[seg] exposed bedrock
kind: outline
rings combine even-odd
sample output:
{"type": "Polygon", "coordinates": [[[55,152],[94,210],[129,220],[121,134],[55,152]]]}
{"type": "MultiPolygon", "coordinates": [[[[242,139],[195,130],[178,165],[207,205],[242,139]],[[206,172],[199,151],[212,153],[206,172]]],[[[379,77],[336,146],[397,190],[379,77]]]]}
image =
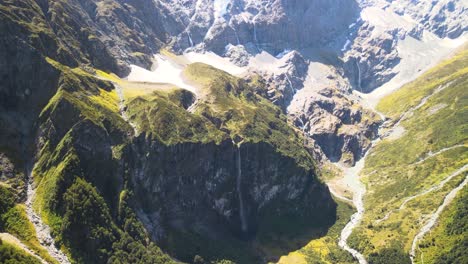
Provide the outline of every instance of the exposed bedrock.
{"type": "Polygon", "coordinates": [[[224,141],[218,145],[214,143],[201,144],[195,143],[184,143],[171,146],[166,146],[140,136],[135,141],[133,146],[127,149],[126,156],[138,202],[142,209],[140,216],[155,240],[164,241],[168,232],[175,229],[181,232],[196,232],[214,238],[227,231],[236,237],[246,239],[253,237],[259,228],[278,219],[288,219],[292,221],[308,222],[312,225],[317,224],[325,226],[330,225],[335,219],[335,205],[326,186],[318,181],[314,171],[298,166],[294,159],[286,157],[276,151],[271,145],[264,143],[242,143],[239,148],[230,141],[224,141]]]}

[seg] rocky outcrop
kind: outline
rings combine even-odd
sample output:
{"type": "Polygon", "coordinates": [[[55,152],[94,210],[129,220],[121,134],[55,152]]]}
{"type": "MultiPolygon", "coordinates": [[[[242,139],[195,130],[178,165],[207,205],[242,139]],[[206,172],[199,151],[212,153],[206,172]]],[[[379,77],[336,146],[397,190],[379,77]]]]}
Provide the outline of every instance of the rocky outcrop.
{"type": "MultiPolygon", "coordinates": [[[[355,101],[349,99],[340,91],[329,87],[307,95],[300,104],[289,107],[289,115],[297,127],[299,127],[307,136],[312,138],[320,148],[321,152],[332,162],[336,162],[340,161],[346,164],[352,165],[361,158],[370,145],[372,139],[376,137],[379,124],[382,122],[376,114],[369,110],[363,108],[355,101]]],[[[305,94],[306,90],[300,92],[305,94]]]]}
{"type": "MultiPolygon", "coordinates": [[[[164,219],[154,219],[171,227],[181,229],[190,228],[189,223],[196,223],[210,229],[210,225],[220,221],[228,224],[216,228],[229,229],[240,237],[254,235],[260,223],[260,217],[274,202],[276,209],[268,214],[273,219],[276,214],[310,216],[316,215],[317,210],[322,210],[320,216],[324,220],[331,215],[334,207],[328,198],[328,192],[318,184],[313,172],[297,166],[294,160],[283,156],[275,151],[270,145],[263,143],[243,143],[239,148],[228,140],[218,145],[213,143],[205,144],[184,143],[168,147],[140,136],[126,155],[132,172],[132,182],[145,211],[149,214],[159,211],[164,219]],[[243,231],[241,224],[239,201],[239,193],[236,188],[237,173],[241,173],[241,185],[248,227],[243,231]]],[[[155,239],[162,239],[155,233],[155,239]]]]}
{"type": "Polygon", "coordinates": [[[163,0],[164,5],[180,18],[178,18],[185,29],[177,35],[174,47],[178,50],[182,51],[192,46],[200,45],[219,54],[223,54],[226,46],[230,44],[234,45],[252,43],[257,50],[265,50],[275,55],[286,49],[296,49],[318,47],[325,45],[334,40],[337,34],[346,30],[348,26],[356,17],[358,6],[354,1],[335,0],[331,1],[286,1],[272,0],[259,2],[239,0],[227,1],[206,1],[202,0],[190,3],[178,0],[163,0]]]}
{"type": "Polygon", "coordinates": [[[385,9],[391,10],[400,15],[407,15],[422,25],[426,29],[432,32],[441,38],[456,38],[463,34],[468,28],[468,23],[465,18],[468,5],[467,1],[451,0],[427,1],[397,0],[392,1],[372,0],[359,0],[360,4],[366,6],[379,6],[385,9]]]}
{"type": "Polygon", "coordinates": [[[97,68],[106,70],[123,75],[128,74],[128,62],[146,66],[150,66],[151,60],[150,54],[156,53],[166,40],[165,30],[162,26],[160,10],[151,2],[142,0],[122,1],[117,0],[107,1],[76,0],[70,1],[53,1],[41,0],[39,3],[50,26],[59,39],[63,40],[63,45],[72,53],[73,57],[83,63],[88,63],[97,68]],[[56,15],[64,12],[67,16],[56,15]]]}
{"type": "Polygon", "coordinates": [[[355,90],[366,93],[373,91],[376,88],[387,82],[396,75],[394,68],[400,61],[398,54],[397,45],[399,29],[392,29],[375,35],[376,27],[368,23],[364,23],[359,29],[352,45],[352,50],[346,53],[344,69],[355,90]]]}
{"type": "Polygon", "coordinates": [[[413,21],[409,21],[389,10],[386,10],[372,6],[363,9],[360,19],[350,29],[350,34],[348,40],[350,44],[343,47],[345,65],[344,66],[345,74],[349,79],[355,90],[365,93],[370,92],[391,80],[398,72],[396,66],[401,62],[401,54],[399,54],[399,43],[407,38],[421,39],[424,29],[418,24],[413,21]]]}
{"type": "Polygon", "coordinates": [[[393,1],[371,0],[359,0],[362,9],[359,20],[349,26],[349,32],[347,41],[342,50],[345,63],[344,70],[355,90],[368,93],[390,81],[399,74],[406,75],[407,69],[401,67],[400,62],[411,57],[419,52],[432,52],[432,50],[440,49],[440,54],[445,47],[444,42],[450,43],[442,38],[457,38],[463,35],[468,27],[466,20],[461,18],[468,7],[464,1],[449,0],[439,1],[419,1],[399,0],[393,1]]]}
{"type": "MultiPolygon", "coordinates": [[[[229,141],[225,141],[220,144],[185,143],[169,146],[150,140],[143,135],[138,137],[125,155],[131,174],[132,185],[137,197],[136,204],[139,209],[141,218],[154,239],[164,245],[172,232],[193,233],[208,239],[214,239],[225,236],[246,239],[254,237],[258,229],[280,219],[287,218],[291,221],[303,221],[327,226],[335,218],[335,206],[326,187],[318,182],[314,172],[298,166],[294,160],[283,156],[267,143],[244,143],[238,146],[229,141]]],[[[184,252],[174,252],[176,257],[184,257],[184,252]]]]}
{"type": "Polygon", "coordinates": [[[272,67],[270,69],[254,68],[252,67],[249,71],[250,79],[259,77],[262,81],[262,85],[258,85],[258,87],[262,96],[268,99],[273,103],[282,108],[285,113],[295,93],[302,88],[308,72],[308,63],[298,51],[288,51],[283,54],[275,58],[279,59],[271,63],[272,67]]]}

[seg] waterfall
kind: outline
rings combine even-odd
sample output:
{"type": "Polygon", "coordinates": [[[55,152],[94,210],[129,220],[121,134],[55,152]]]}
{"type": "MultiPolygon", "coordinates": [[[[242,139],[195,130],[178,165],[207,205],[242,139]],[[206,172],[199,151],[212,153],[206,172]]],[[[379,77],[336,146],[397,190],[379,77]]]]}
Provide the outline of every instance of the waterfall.
{"type": "Polygon", "coordinates": [[[241,225],[241,229],[243,233],[246,233],[248,229],[247,222],[245,214],[244,201],[243,202],[242,183],[242,177],[241,150],[241,146],[239,143],[237,146],[237,159],[236,157],[237,163],[237,177],[236,181],[237,187],[237,191],[239,199],[239,210],[241,225]]]}
{"type": "Polygon", "coordinates": [[[189,32],[187,32],[189,42],[192,48],[193,46],[194,48],[194,44],[193,41],[189,32]]]}
{"type": "Polygon", "coordinates": [[[255,20],[256,16],[253,21],[254,31],[254,43],[259,53],[262,50],[259,48],[257,36],[256,22],[255,20]]]}
{"type": "Polygon", "coordinates": [[[358,87],[360,91],[361,92],[362,92],[361,85],[361,71],[360,66],[357,58],[355,61],[355,62],[357,66],[358,72],[358,87]]]}
{"type": "Polygon", "coordinates": [[[240,40],[236,29],[234,28],[236,27],[231,27],[233,30],[234,31],[237,42],[237,45],[240,45],[240,40]]]}
{"type": "Polygon", "coordinates": [[[291,81],[288,74],[286,72],[285,76],[286,74],[286,78],[293,93],[293,95],[295,90],[294,89],[291,81]]]}

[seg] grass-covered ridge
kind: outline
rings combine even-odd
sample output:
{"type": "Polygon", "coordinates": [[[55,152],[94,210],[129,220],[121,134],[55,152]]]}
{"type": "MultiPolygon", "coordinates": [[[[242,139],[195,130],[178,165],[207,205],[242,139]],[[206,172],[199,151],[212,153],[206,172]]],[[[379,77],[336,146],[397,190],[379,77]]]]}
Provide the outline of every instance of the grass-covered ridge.
{"type": "Polygon", "coordinates": [[[178,95],[182,90],[177,89],[165,92],[159,91],[146,96],[133,98],[128,104],[128,113],[131,120],[137,125],[138,129],[145,132],[164,144],[171,145],[187,142],[198,142],[205,143],[214,141],[219,143],[226,137],[224,133],[220,131],[210,122],[202,116],[189,113],[183,106],[181,102],[177,100],[178,95]]]}
{"type": "MultiPolygon", "coordinates": [[[[464,49],[452,58],[444,62],[394,93],[383,99],[378,106],[379,110],[396,121],[405,116],[400,125],[401,135],[387,138],[377,144],[367,158],[365,167],[362,173],[368,192],[364,199],[366,210],[363,221],[350,238],[351,246],[361,251],[371,259],[377,262],[390,256],[394,259],[401,258],[405,262],[409,261],[409,252],[414,237],[426,222],[425,216],[434,213],[447,194],[462,182],[466,175],[466,171],[454,175],[444,185],[438,185],[468,163],[468,136],[467,132],[468,116],[468,50],[464,49]],[[440,186],[427,193],[423,192],[435,186],[440,186]],[[414,197],[402,206],[407,198],[414,197]]],[[[424,259],[424,263],[440,263],[433,259],[424,259]]],[[[415,261],[421,261],[419,249],[415,261]]],[[[443,215],[440,221],[445,222],[443,215]]],[[[455,245],[448,243],[447,247],[455,245]]],[[[445,252],[450,249],[444,248],[445,252]]]]}
{"type": "Polygon", "coordinates": [[[129,197],[125,178],[118,170],[119,158],[122,147],[129,143],[133,131],[130,125],[122,118],[119,107],[119,98],[111,83],[100,79],[78,68],[70,68],[48,58],[48,62],[61,72],[58,90],[41,112],[39,130],[38,151],[33,173],[36,188],[35,210],[39,212],[44,222],[50,226],[56,242],[74,263],[171,263],[170,259],[155,245],[149,239],[144,229],[128,203],[129,197]]]}
{"type": "Polygon", "coordinates": [[[468,46],[465,45],[462,49],[451,58],[440,63],[415,80],[407,84],[402,88],[382,99],[377,106],[377,109],[383,113],[388,117],[392,118],[396,118],[411,107],[415,106],[426,96],[427,96],[439,86],[464,76],[468,73],[468,46]]]}
{"type": "Polygon", "coordinates": [[[166,84],[130,82],[119,78],[113,74],[96,71],[98,77],[112,82],[122,88],[124,98],[126,102],[126,110],[130,119],[141,132],[145,132],[167,146],[185,142],[200,143],[214,142],[218,144],[225,140],[230,140],[256,143],[261,142],[267,142],[284,155],[294,158],[302,166],[309,169],[314,167],[312,159],[303,146],[301,135],[289,125],[286,117],[278,107],[256,93],[256,89],[243,79],[235,77],[223,71],[202,63],[194,63],[186,66],[184,73],[185,78],[198,87],[198,94],[194,95],[183,89],[166,84]],[[195,101],[196,105],[193,112],[188,111],[188,107],[195,101]]]}
{"type": "Polygon", "coordinates": [[[186,68],[184,73],[187,78],[202,87],[201,94],[201,101],[196,111],[196,113],[204,116],[211,120],[216,120],[219,129],[228,133],[231,138],[240,138],[247,142],[258,142],[263,141],[272,145],[280,152],[287,156],[295,158],[300,165],[309,168],[313,167],[313,161],[303,146],[303,141],[300,135],[287,123],[287,119],[280,109],[264,98],[255,93],[255,89],[244,80],[230,75],[225,72],[201,63],[193,63],[186,68]]]}

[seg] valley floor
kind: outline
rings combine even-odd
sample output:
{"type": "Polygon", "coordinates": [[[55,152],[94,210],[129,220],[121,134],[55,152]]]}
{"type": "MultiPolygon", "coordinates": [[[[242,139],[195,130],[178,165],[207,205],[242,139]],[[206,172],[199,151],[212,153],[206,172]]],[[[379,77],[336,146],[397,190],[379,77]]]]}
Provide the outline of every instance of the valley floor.
{"type": "MultiPolygon", "coordinates": [[[[331,192],[339,199],[356,206],[359,211],[351,216],[351,220],[342,231],[341,239],[334,238],[333,245],[338,245],[353,255],[355,260],[344,257],[335,261],[322,255],[316,263],[440,263],[446,260],[459,260],[467,255],[460,252],[466,244],[466,216],[458,216],[458,222],[453,221],[458,213],[453,209],[463,207],[463,200],[466,195],[466,184],[468,180],[468,149],[466,132],[468,96],[466,87],[468,78],[466,61],[468,53],[466,49],[390,95],[383,98],[376,108],[389,118],[380,128],[380,136],[364,158],[353,167],[347,168],[340,166],[344,173],[343,177],[328,178],[331,192]],[[449,229],[456,224],[461,229],[457,231],[449,229]],[[361,188],[360,180],[366,186],[361,188]]],[[[279,263],[309,263],[303,254],[305,248],[282,258],[279,263]]],[[[313,240],[311,246],[321,240],[313,240]]]]}

